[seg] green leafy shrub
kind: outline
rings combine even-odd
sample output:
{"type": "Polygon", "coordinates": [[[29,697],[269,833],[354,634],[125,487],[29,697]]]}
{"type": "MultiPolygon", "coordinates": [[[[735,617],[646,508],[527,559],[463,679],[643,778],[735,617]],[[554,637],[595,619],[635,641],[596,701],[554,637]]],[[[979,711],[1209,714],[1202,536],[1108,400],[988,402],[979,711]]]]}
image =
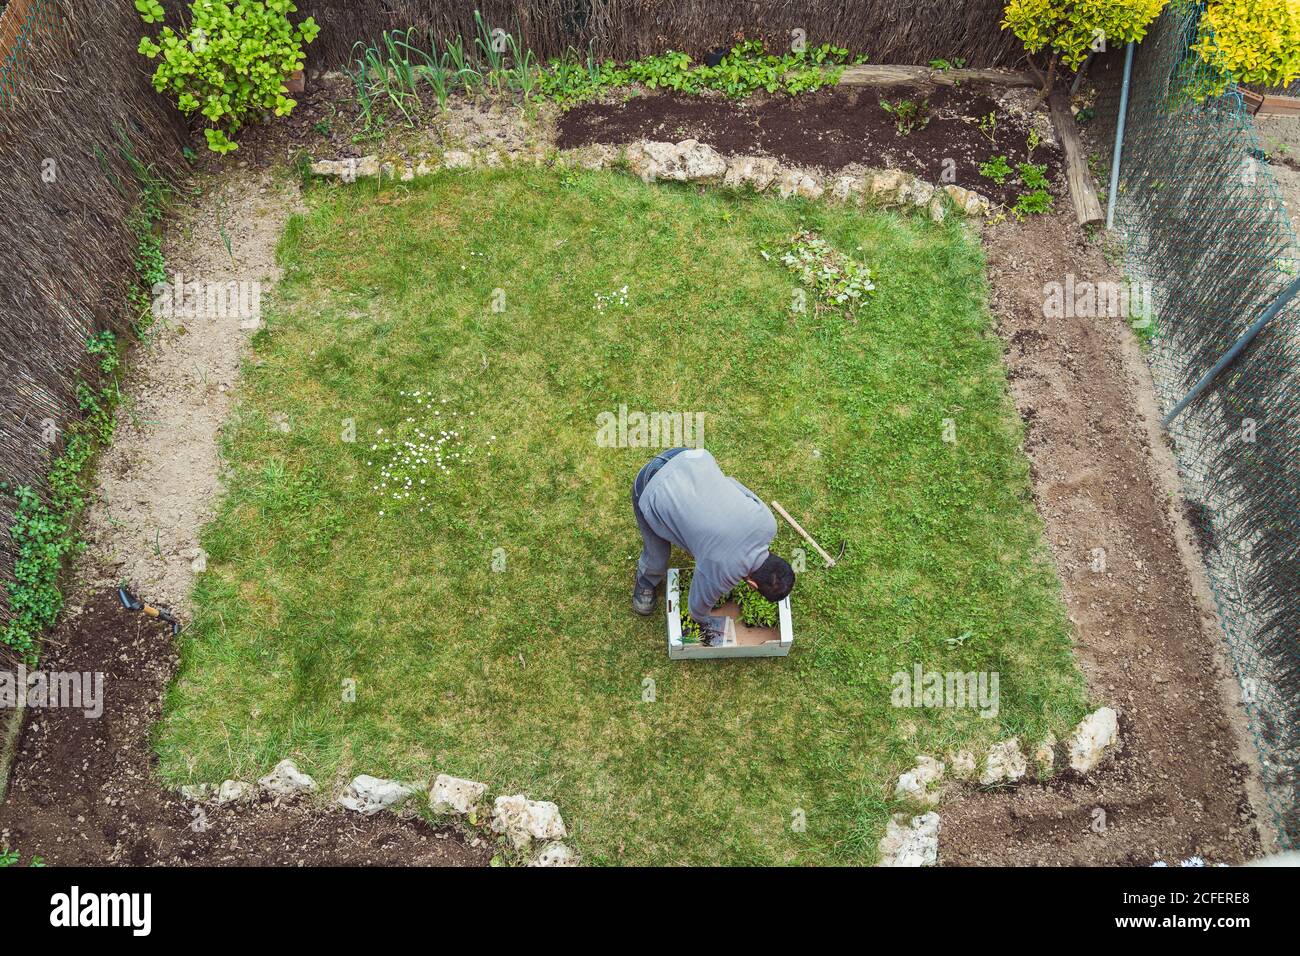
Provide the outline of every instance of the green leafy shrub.
{"type": "Polygon", "coordinates": [[[1089,54],[1104,44],[1114,46],[1143,39],[1150,23],[1160,14],[1168,0],[1009,0],[1005,7],[1002,28],[1011,30],[1031,55],[1029,63],[1041,83],[1044,96],[1052,88],[1058,64],[1077,71],[1089,54]],[[1041,70],[1031,56],[1050,49],[1046,70],[1041,70]]]}
{"type": "MultiPolygon", "coordinates": [[[[157,38],[142,37],[137,51],[150,59],[162,58],[151,79],[156,90],[176,97],[177,106],[186,116],[199,112],[209,124],[204,132],[210,149],[223,154],[238,148],[230,138],[245,124],[264,118],[269,112],[280,117],[289,114],[297,103],[286,95],[285,79],[304,65],[303,47],[316,37],[320,28],[310,16],[294,27],[287,16],[298,8],[289,0],[195,0],[190,5],[190,24],[183,36],[165,25],[157,38]]],[[[160,23],[165,16],[159,0],[135,0],[136,7],[145,23],[160,23]]]]}
{"type": "Polygon", "coordinates": [[[1293,0],[1222,0],[1208,6],[1200,19],[1198,40],[1192,47],[1215,74],[1198,92],[1204,95],[1219,95],[1230,82],[1259,84],[1267,86],[1286,86],[1300,76],[1300,6],[1293,0]]]}
{"type": "Polygon", "coordinates": [[[1012,210],[1016,217],[1022,219],[1029,215],[1048,213],[1053,207],[1053,200],[1049,190],[1049,185],[1046,174],[1047,165],[1022,162],[1016,166],[1020,182],[1025,189],[1019,196],[1012,210]]]}
{"type": "Polygon", "coordinates": [[[1004,184],[1012,171],[1006,156],[999,155],[981,164],[979,168],[980,174],[1000,185],[1004,184]]]}
{"type": "Polygon", "coordinates": [[[894,117],[895,126],[898,135],[906,136],[919,129],[926,127],[930,121],[928,98],[917,101],[907,99],[902,99],[895,103],[884,100],[880,100],[880,106],[894,117]]]}
{"type": "Polygon", "coordinates": [[[628,62],[621,67],[612,60],[598,62],[590,52],[582,63],[574,55],[551,61],[538,78],[538,90],[541,95],[566,103],[590,99],[609,89],[637,84],[653,89],[664,89],[690,94],[713,90],[739,100],[760,91],[797,95],[837,83],[845,65],[851,60],[848,50],[826,44],[780,55],[770,54],[761,40],[738,43],[715,66],[693,65],[688,54],[672,51],[628,62]]]}

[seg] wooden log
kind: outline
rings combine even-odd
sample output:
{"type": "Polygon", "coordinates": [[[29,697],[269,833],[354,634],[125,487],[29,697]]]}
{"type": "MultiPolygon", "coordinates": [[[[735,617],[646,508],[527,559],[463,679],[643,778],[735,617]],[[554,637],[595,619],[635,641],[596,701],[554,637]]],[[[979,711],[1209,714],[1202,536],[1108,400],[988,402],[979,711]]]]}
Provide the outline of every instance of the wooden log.
{"type": "Polygon", "coordinates": [[[941,85],[964,83],[985,83],[1009,86],[1037,86],[1038,82],[1028,72],[998,69],[950,69],[939,71],[933,71],[932,80],[941,85]]]}
{"type": "Polygon", "coordinates": [[[1283,115],[1300,116],[1300,98],[1282,95],[1262,94],[1244,89],[1240,89],[1244,105],[1251,114],[1258,115],[1283,115]]]}
{"type": "Polygon", "coordinates": [[[938,70],[920,66],[896,65],[868,65],[849,66],[843,70],[839,83],[846,85],[887,86],[915,86],[956,85],[960,83],[985,83],[1012,86],[1034,86],[1037,82],[1027,73],[1012,70],[990,69],[956,69],[938,70]]]}
{"type": "Polygon", "coordinates": [[[858,65],[845,68],[840,78],[840,84],[849,85],[885,86],[923,84],[928,82],[933,71],[926,67],[914,66],[858,65]]]}
{"type": "Polygon", "coordinates": [[[1051,115],[1065,154],[1067,178],[1079,225],[1086,225],[1104,221],[1104,214],[1089,170],[1077,127],[1066,96],[1060,92],[1054,92],[1049,99],[1051,115]]]}

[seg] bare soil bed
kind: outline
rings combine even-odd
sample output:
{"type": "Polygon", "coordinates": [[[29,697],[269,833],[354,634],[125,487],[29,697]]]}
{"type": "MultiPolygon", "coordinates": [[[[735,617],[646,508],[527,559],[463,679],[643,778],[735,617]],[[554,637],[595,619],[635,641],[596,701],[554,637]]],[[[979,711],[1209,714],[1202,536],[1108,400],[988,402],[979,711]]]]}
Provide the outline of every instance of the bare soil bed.
{"type": "Polygon", "coordinates": [[[153,777],[154,754],[149,735],[161,712],[163,695],[177,664],[169,627],[121,607],[115,591],[99,592],[78,615],[67,617],[45,644],[43,670],[104,673],[104,714],[88,720],[79,709],[29,710],[12,771],[7,799],[0,806],[0,845],[19,851],[23,864],[38,855],[51,865],[317,865],[480,866],[489,863],[490,846],[470,847],[454,828],[435,829],[421,819],[382,813],[368,818],[342,810],[265,803],[216,805],[190,803],[162,787],[153,777]]]}
{"type": "Polygon", "coordinates": [[[1177,497],[1171,497],[1173,463],[1157,431],[1150,382],[1134,337],[1119,318],[1045,318],[1043,285],[1071,273],[1091,281],[1120,279],[1095,247],[1087,243],[1067,208],[1054,216],[991,227],[985,237],[994,312],[1003,339],[1013,398],[1022,417],[1036,500],[1076,629],[1076,652],[1094,698],[1121,711],[1121,753],[1083,781],[1069,772],[1044,785],[1028,784],[1007,791],[965,794],[941,807],[940,861],[948,865],[1146,865],[1198,856],[1212,862],[1238,863],[1262,852],[1255,811],[1263,803],[1255,785],[1239,697],[1223,661],[1219,628],[1208,608],[1196,533],[1177,497]],[[1094,548],[1105,548],[1106,571],[1092,570],[1094,548]]]}
{"type": "Polygon", "coordinates": [[[956,174],[956,183],[1010,205],[1019,193],[1013,176],[1000,186],[979,173],[979,166],[994,156],[1005,156],[1012,167],[1026,160],[1047,164],[1049,180],[1056,180],[1062,158],[1059,151],[1041,146],[1030,155],[1028,148],[1029,122],[999,102],[1000,87],[964,85],[938,88],[926,95],[911,87],[832,87],[801,96],[757,96],[739,104],[719,95],[640,95],[624,101],[611,99],[576,106],[563,113],[557,121],[557,145],[563,149],[595,144],[622,144],[641,138],[675,141],[694,138],[728,154],[772,156],[791,164],[834,170],[857,164],[902,169],[932,183],[944,183],[945,163],[956,174]],[[898,133],[894,117],[879,104],[883,101],[915,100],[929,98],[931,122],[905,136],[898,133]],[[995,114],[997,127],[987,135],[976,120],[995,114]]]}

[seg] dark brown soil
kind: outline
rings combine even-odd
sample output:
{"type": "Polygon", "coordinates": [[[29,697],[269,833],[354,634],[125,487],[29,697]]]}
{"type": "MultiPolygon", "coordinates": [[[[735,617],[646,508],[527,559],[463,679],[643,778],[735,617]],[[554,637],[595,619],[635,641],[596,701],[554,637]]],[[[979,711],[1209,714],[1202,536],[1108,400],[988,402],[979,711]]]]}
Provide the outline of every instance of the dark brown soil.
{"type": "MultiPolygon", "coordinates": [[[[1028,125],[1001,109],[986,86],[938,87],[926,95],[911,87],[884,88],[853,86],[828,88],[799,96],[756,96],[739,103],[714,95],[643,94],[627,100],[597,102],[573,107],[558,119],[557,146],[573,148],[595,143],[622,144],[641,138],[675,141],[692,138],[708,144],[724,154],[773,156],[789,164],[836,170],[855,164],[902,169],[932,183],[943,183],[946,160],[955,168],[956,183],[974,189],[1000,202],[1013,203],[1020,190],[1014,175],[1002,186],[979,174],[979,166],[994,156],[1005,156],[1012,167],[1028,158],[1028,125]],[[931,122],[905,136],[899,135],[893,116],[880,106],[881,101],[917,100],[928,94],[931,122]],[[996,113],[997,125],[991,141],[978,126],[978,119],[996,113]]],[[[1031,160],[1048,165],[1048,181],[1055,182],[1061,163],[1059,151],[1040,145],[1031,160]]]]}
{"type": "Polygon", "coordinates": [[[490,846],[472,848],[451,828],[436,830],[422,820],[381,813],[369,818],[339,809],[259,803],[243,805],[194,804],[163,788],[152,774],[154,760],[149,731],[160,715],[163,695],[177,662],[169,627],[122,608],[113,590],[97,594],[78,615],[67,617],[45,644],[42,670],[104,673],[104,713],[97,719],[87,719],[79,709],[29,710],[13,766],[6,801],[0,807],[0,845],[18,851],[24,864],[37,855],[51,865],[318,865],[479,866],[489,863],[490,846]]]}
{"type": "Polygon", "coordinates": [[[1149,381],[1134,336],[1119,319],[1044,317],[1044,283],[1063,282],[1067,272],[1092,281],[1119,278],[1095,248],[1086,242],[1067,206],[1056,215],[990,227],[985,236],[992,306],[1003,340],[1013,399],[1024,420],[1035,498],[1064,586],[1069,613],[1076,626],[1076,652],[1094,700],[1120,711],[1122,743],[1118,755],[1085,779],[1069,772],[1046,784],[1028,784],[1004,791],[956,793],[941,806],[940,861],[948,865],[1148,865],[1159,859],[1172,864],[1197,854],[1210,862],[1236,863],[1261,854],[1239,704],[1227,699],[1218,626],[1203,604],[1203,574],[1179,500],[1166,494],[1173,464],[1156,430],[1149,381]],[[1105,548],[1107,570],[1096,574],[1091,566],[1093,548],[1105,548]]]}

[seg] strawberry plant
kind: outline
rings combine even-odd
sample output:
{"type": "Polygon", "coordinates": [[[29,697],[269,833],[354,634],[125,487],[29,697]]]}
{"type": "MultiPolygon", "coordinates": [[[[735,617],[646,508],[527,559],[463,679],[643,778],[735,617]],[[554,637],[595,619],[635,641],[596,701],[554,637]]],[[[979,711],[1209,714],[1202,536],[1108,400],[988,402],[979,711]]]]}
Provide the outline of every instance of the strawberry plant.
{"type": "Polygon", "coordinates": [[[781,261],[792,271],[798,274],[802,283],[815,291],[822,304],[842,307],[852,315],[875,289],[868,266],[846,257],[813,231],[802,230],[791,237],[789,249],[781,256],[781,261]]]}
{"type": "Polygon", "coordinates": [[[691,617],[689,610],[688,597],[692,579],[692,570],[688,568],[679,571],[677,576],[679,615],[682,644],[695,644],[702,643],[704,635],[700,624],[691,617]]]}
{"type": "Polygon", "coordinates": [[[1047,213],[1053,208],[1053,201],[1049,191],[1045,164],[1022,162],[1016,168],[1025,191],[1021,193],[1012,209],[1017,218],[1022,219],[1029,215],[1047,213]]]}
{"type": "Polygon", "coordinates": [[[979,170],[981,175],[992,180],[999,185],[1003,185],[1013,170],[1008,163],[1007,157],[999,155],[980,165],[979,170]]]}
{"type": "Polygon", "coordinates": [[[837,83],[846,63],[863,61],[863,57],[851,58],[847,49],[826,44],[780,55],[770,54],[761,40],[739,42],[715,65],[693,65],[688,54],[672,50],[619,65],[612,61],[598,62],[589,52],[584,63],[577,62],[574,56],[551,61],[538,78],[537,89],[543,95],[564,103],[590,99],[605,90],[637,83],[652,89],[666,89],[689,94],[698,94],[712,89],[739,100],[760,91],[796,95],[837,83]]]}
{"type": "Polygon", "coordinates": [[[926,127],[930,121],[928,99],[917,101],[903,99],[893,104],[885,100],[880,100],[880,106],[894,117],[897,135],[906,136],[917,130],[926,127]]]}
{"type": "MultiPolygon", "coordinates": [[[[152,60],[162,58],[151,79],[155,90],[175,96],[178,108],[187,116],[198,112],[209,124],[204,132],[210,149],[223,155],[238,147],[230,138],[244,125],[268,115],[287,116],[297,103],[286,95],[285,79],[304,64],[303,47],[316,38],[320,28],[310,16],[294,27],[287,16],[297,9],[292,0],[195,0],[190,5],[190,23],[182,36],[166,25],[156,38],[144,36],[137,51],[152,60]]],[[[159,0],[135,0],[135,6],[146,24],[162,23],[164,12],[159,0]]]]}

